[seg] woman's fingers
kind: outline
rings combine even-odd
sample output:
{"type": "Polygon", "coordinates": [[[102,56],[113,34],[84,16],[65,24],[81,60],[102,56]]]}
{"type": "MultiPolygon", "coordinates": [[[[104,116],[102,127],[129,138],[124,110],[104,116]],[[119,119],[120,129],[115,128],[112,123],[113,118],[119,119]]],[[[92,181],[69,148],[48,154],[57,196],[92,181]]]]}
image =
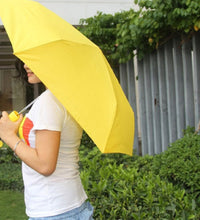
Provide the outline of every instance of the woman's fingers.
{"type": "Polygon", "coordinates": [[[6,111],[2,111],[2,115],[1,118],[8,118],[8,113],[6,111]]]}

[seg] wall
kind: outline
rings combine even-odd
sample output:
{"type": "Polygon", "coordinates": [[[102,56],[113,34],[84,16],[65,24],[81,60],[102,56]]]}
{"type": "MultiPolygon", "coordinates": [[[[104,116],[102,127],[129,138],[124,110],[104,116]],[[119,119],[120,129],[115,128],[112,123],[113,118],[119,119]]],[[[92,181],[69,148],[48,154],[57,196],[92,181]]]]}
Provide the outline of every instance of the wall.
{"type": "Polygon", "coordinates": [[[169,41],[152,53],[150,54],[146,54],[144,58],[133,65],[133,61],[132,60],[125,64],[120,64],[120,83],[135,113],[136,130],[134,146],[135,153],[144,155],[147,154],[153,155],[158,154],[164,151],[169,147],[171,143],[183,136],[183,130],[189,126],[198,129],[200,118],[200,62],[200,33],[196,33],[194,36],[183,43],[183,39],[175,38],[169,41]],[[137,133],[140,128],[141,142],[140,146],[137,133]],[[136,81],[138,86],[138,97],[136,94],[136,81]]]}

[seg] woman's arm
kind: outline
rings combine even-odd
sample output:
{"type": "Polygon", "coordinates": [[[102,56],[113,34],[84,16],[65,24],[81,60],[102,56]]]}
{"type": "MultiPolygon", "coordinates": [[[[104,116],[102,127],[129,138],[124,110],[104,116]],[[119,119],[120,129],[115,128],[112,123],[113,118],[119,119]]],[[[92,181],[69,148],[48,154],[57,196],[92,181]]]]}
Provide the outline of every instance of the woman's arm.
{"type": "Polygon", "coordinates": [[[36,145],[35,149],[28,146],[25,143],[21,142],[20,143],[16,149],[15,152],[21,160],[33,169],[40,173],[41,174],[46,176],[50,175],[55,171],[56,167],[59,149],[60,143],[60,132],[56,131],[44,130],[39,130],[37,131],[36,132],[36,140],[35,145],[36,145]]]}
{"type": "MultiPolygon", "coordinates": [[[[50,175],[54,172],[56,167],[59,149],[60,143],[60,131],[40,130],[36,130],[36,139],[35,143],[36,147],[34,148],[29,147],[27,144],[21,141],[16,148],[15,152],[22,161],[35,170],[41,174],[46,176],[50,175]]],[[[22,117],[16,122],[11,122],[8,117],[8,114],[4,112],[3,117],[0,122],[0,135],[7,145],[13,150],[15,146],[20,139],[17,135],[17,131],[22,119],[22,117]]]]}

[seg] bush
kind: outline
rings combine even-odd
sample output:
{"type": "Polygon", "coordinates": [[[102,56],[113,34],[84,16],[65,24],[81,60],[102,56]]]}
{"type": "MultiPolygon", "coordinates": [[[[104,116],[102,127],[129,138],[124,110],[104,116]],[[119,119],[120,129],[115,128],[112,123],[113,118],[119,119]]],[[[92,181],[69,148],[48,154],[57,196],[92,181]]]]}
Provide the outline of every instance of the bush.
{"type": "Polygon", "coordinates": [[[170,219],[200,219],[200,211],[196,202],[184,188],[180,188],[172,183],[156,174],[153,169],[154,157],[149,155],[142,157],[136,156],[130,157],[123,155],[107,155],[101,154],[97,148],[94,148],[89,150],[83,145],[80,153],[81,159],[81,175],[82,181],[92,204],[95,208],[94,218],[97,219],[170,219]]]}
{"type": "Polygon", "coordinates": [[[21,162],[19,158],[18,158],[13,155],[13,151],[7,146],[4,144],[5,145],[1,148],[0,149],[0,190],[10,190],[23,191],[23,184],[21,170],[21,162]]]}
{"type": "Polygon", "coordinates": [[[178,140],[171,144],[167,151],[161,154],[154,157],[152,170],[163,179],[165,179],[180,188],[184,188],[187,192],[187,193],[191,195],[196,202],[200,208],[200,173],[199,175],[200,167],[200,135],[194,134],[194,130],[191,131],[189,127],[188,130],[185,134],[184,137],[178,140]]]}
{"type": "Polygon", "coordinates": [[[1,148],[0,149],[0,164],[3,163],[11,162],[14,163],[21,163],[19,159],[20,158],[15,157],[12,150],[7,146],[4,144],[5,145],[1,148]]]}
{"type": "Polygon", "coordinates": [[[11,163],[1,163],[0,166],[0,190],[8,190],[23,191],[23,184],[21,170],[21,165],[17,163],[13,163],[9,162],[11,163]]]}

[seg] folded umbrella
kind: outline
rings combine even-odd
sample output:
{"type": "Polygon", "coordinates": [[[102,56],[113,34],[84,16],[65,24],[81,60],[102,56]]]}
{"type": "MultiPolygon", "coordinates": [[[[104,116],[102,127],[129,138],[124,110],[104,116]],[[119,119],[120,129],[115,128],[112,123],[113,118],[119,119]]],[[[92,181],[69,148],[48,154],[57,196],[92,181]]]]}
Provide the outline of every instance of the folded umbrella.
{"type": "Polygon", "coordinates": [[[40,79],[60,101],[91,138],[102,153],[123,153],[132,155],[134,134],[134,113],[119,84],[110,66],[98,46],[93,43],[75,28],[57,15],[37,2],[29,0],[0,0],[0,15],[12,45],[14,55],[23,61],[40,79]]]}

